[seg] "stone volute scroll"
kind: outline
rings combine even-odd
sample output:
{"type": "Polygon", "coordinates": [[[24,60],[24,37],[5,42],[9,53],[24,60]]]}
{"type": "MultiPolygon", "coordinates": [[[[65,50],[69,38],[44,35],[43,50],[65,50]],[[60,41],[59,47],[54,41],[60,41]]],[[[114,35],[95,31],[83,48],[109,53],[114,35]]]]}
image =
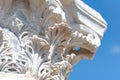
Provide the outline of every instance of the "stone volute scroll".
{"type": "Polygon", "coordinates": [[[0,80],[68,80],[68,76],[71,71],[72,71],[72,67],[78,62],[83,59],[92,59],[98,48],[101,44],[101,40],[107,28],[107,24],[100,14],[93,9],[91,8],[87,5],[81,0],[0,0],[0,80]]]}

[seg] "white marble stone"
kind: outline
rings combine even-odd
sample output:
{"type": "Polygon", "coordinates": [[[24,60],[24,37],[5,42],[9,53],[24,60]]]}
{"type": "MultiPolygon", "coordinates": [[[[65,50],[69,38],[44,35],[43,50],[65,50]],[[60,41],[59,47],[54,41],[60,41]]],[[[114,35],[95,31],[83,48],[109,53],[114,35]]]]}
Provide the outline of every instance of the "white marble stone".
{"type": "Polygon", "coordinates": [[[17,80],[67,80],[68,76],[71,71],[74,64],[83,59],[92,59],[96,51],[101,44],[101,40],[107,27],[107,25],[105,21],[98,12],[91,8],[82,1],[80,0],[0,0],[0,80],[13,80],[17,78],[17,80]],[[75,50],[75,49],[77,47],[81,49],[75,50]]]}

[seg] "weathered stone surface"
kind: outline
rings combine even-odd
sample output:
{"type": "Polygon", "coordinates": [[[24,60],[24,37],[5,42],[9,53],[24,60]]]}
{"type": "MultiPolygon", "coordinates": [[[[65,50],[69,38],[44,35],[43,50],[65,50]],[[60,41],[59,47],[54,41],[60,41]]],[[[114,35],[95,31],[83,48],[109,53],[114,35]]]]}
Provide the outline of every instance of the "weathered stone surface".
{"type": "Polygon", "coordinates": [[[82,59],[89,58],[91,59],[94,55],[97,49],[100,45],[101,38],[102,38],[107,27],[106,28],[106,23],[99,13],[94,10],[88,6],[80,0],[68,0],[70,1],[64,0],[0,0],[0,73],[0,80],[13,80],[17,78],[17,80],[67,80],[68,75],[71,71],[72,70],[72,66],[82,59]]]}
{"type": "Polygon", "coordinates": [[[8,73],[2,74],[1,72],[0,76],[0,80],[36,80],[33,76],[21,74],[15,74],[11,73],[7,74],[8,73]]]}

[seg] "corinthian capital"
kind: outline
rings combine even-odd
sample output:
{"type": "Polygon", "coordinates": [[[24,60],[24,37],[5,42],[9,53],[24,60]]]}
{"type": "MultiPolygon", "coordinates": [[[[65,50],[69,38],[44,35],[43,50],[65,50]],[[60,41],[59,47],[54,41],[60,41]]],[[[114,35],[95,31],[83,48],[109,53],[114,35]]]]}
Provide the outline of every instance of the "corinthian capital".
{"type": "Polygon", "coordinates": [[[101,40],[107,27],[106,23],[99,13],[94,10],[88,6],[83,2],[80,0],[67,0],[69,1],[61,0],[0,0],[0,80],[4,79],[5,80],[12,80],[16,79],[21,80],[67,80],[68,76],[71,71],[73,66],[78,62],[81,60],[86,58],[89,59],[93,58],[94,55],[101,43],[101,40]]]}

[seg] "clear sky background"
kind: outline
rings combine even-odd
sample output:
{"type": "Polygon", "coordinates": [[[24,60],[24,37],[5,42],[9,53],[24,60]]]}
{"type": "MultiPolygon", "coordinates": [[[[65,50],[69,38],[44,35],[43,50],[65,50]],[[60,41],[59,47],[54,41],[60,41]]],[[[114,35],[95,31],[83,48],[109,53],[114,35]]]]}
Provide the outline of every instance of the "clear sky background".
{"type": "Polygon", "coordinates": [[[83,0],[84,2],[99,12],[104,18],[107,22],[108,24],[108,28],[102,40],[101,45],[96,54],[93,60],[83,60],[76,65],[75,64],[74,69],[72,73],[70,74],[69,79],[70,80],[120,80],[120,0],[83,0]]]}

